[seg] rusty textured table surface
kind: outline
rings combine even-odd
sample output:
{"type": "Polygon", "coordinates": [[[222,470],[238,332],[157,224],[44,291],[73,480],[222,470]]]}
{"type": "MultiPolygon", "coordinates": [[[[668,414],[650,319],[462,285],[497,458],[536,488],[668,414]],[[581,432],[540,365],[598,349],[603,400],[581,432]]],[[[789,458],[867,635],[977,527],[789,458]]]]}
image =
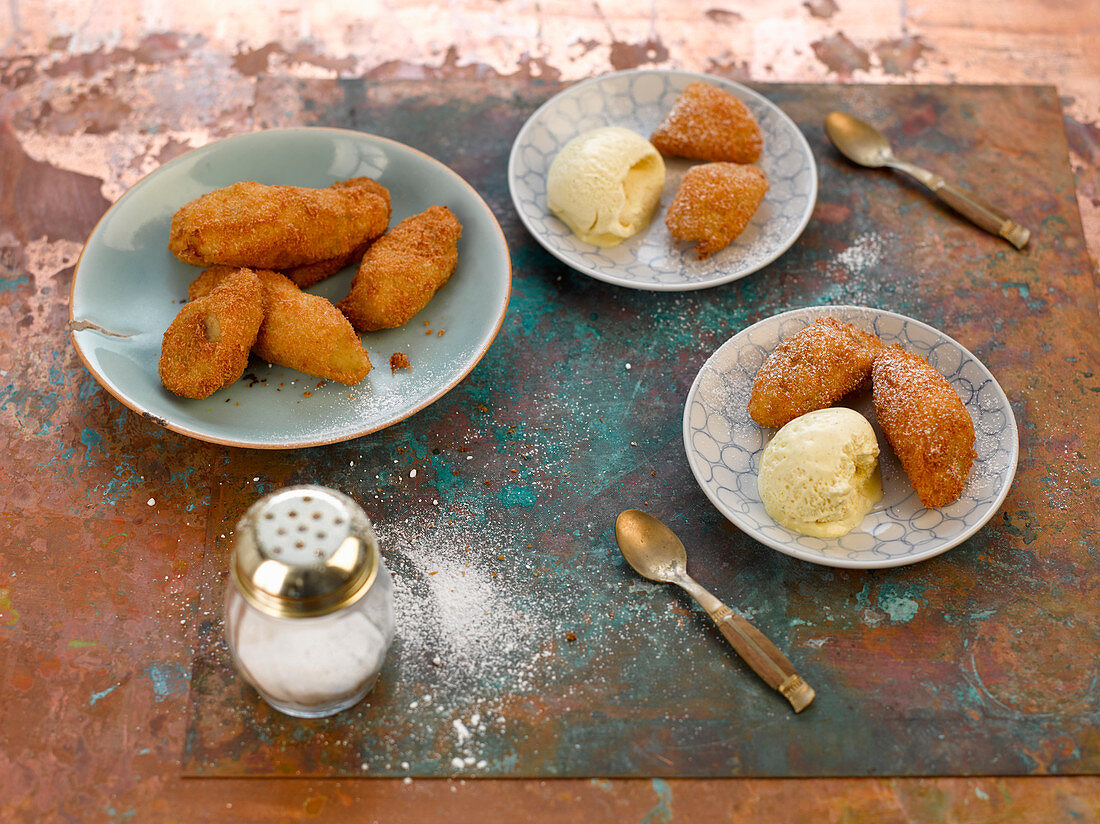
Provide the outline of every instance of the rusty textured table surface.
{"type": "MultiPolygon", "coordinates": [[[[984,4],[832,2],[658,6],[638,12],[613,1],[580,12],[506,2],[457,4],[442,14],[417,1],[393,4],[384,23],[347,24],[348,13],[287,3],[275,14],[252,14],[247,35],[227,34],[249,6],[164,5],[151,14],[129,0],[94,18],[82,2],[7,7],[0,16],[0,273],[4,539],[0,552],[0,820],[380,820],[592,820],[1097,821],[1100,779],[1048,775],[1096,769],[1096,680],[1091,657],[1064,652],[1095,650],[1095,295],[1086,248],[1098,249],[1096,139],[1096,4],[1005,3],[991,20],[984,4]],[[614,496],[608,477],[660,506],[693,506],[702,518],[676,526],[704,548],[700,570],[733,601],[800,605],[782,620],[752,615],[811,659],[819,677],[861,676],[883,709],[891,686],[927,697],[933,669],[959,667],[962,640],[982,683],[944,699],[957,709],[982,711],[991,697],[1016,748],[1008,776],[795,779],[473,780],[184,778],[196,741],[192,665],[215,631],[218,551],[238,506],[268,487],[316,477],[365,492],[360,455],[389,462],[387,476],[363,500],[397,542],[394,567],[419,561],[425,535],[451,542],[489,533],[485,571],[551,576],[567,562],[611,559],[604,516],[614,496]],[[373,438],[303,454],[226,452],[169,434],[113,403],[79,366],[64,332],[71,267],[95,219],[142,173],[208,139],[264,126],[363,116],[302,79],[368,77],[370,105],[397,107],[403,99],[446,105],[430,80],[448,79],[459,108],[475,97],[515,96],[492,145],[465,152],[453,133],[422,134],[423,146],[480,184],[512,239],[517,275],[514,311],[486,361],[445,401],[468,412],[448,420],[442,407],[373,438]],[[981,176],[1002,184],[1016,211],[1031,218],[1057,213],[1041,233],[1060,242],[1019,259],[964,230],[916,190],[878,173],[863,173],[861,194],[826,192],[801,243],[775,267],[713,293],[657,298],[604,287],[563,269],[521,235],[491,155],[507,145],[520,113],[561,82],[611,69],[656,64],[760,81],[1056,83],[1071,165],[1055,190],[1020,199],[1027,172],[981,165],[1026,146],[1018,130],[967,157],[981,176]],[[1030,452],[1002,514],[974,539],[929,565],[859,576],[789,563],[720,524],[692,486],[668,423],[700,360],[741,324],[816,298],[882,303],[934,323],[979,354],[1006,388],[1030,452]],[[556,353],[602,353],[662,372],[638,421],[644,458],[618,432],[592,442],[601,457],[665,469],[690,483],[665,487],[639,476],[596,474],[571,452],[556,453],[561,477],[541,475],[522,458],[526,441],[546,445],[522,420],[586,431],[595,421],[555,399],[499,391],[493,381],[507,356],[547,360],[556,353]],[[418,521],[413,507],[455,449],[479,468],[454,475],[498,484],[480,507],[464,499],[459,519],[418,521]],[[578,528],[503,539],[502,517],[526,506],[525,484],[564,508],[578,528]],[[712,323],[678,339],[677,361],[629,348],[655,307],[658,318],[712,323]],[[844,649],[813,645],[813,595],[845,592],[844,649]],[[599,320],[623,340],[599,340],[596,321],[561,329],[532,309],[541,299],[569,309],[586,300],[612,303],[599,320]],[[844,254],[882,229],[901,197],[938,230],[925,245],[903,232],[844,254]],[[952,290],[899,277],[947,256],[952,290]],[[996,603],[998,612],[965,611],[937,584],[948,579],[967,591],[965,606],[996,603]],[[555,350],[523,355],[518,342],[549,335],[555,350]],[[515,559],[538,546],[548,564],[517,568],[515,559]],[[881,289],[839,260],[885,272],[881,289]],[[1085,230],[1074,224],[1072,176],[1085,230]]],[[[966,114],[931,103],[893,126],[901,141],[932,132],[968,135],[966,114]]],[[[813,108],[773,86],[770,92],[806,127],[824,176],[838,176],[843,163],[825,150],[813,108]]],[[[704,634],[707,625],[673,593],[644,592],[652,615],[704,634]]],[[[569,663],[610,642],[586,637],[562,614],[551,625],[579,639],[546,639],[569,663]]],[[[889,742],[921,734],[921,723],[900,732],[892,715],[876,718],[889,742]]],[[[285,772],[293,774],[317,739],[289,743],[285,772]]],[[[743,693],[755,687],[729,658],[719,666],[743,693]]],[[[975,734],[989,718],[963,717],[954,735],[975,734]]],[[[1050,90],[1029,91],[1057,118],[1050,90]]],[[[1065,156],[1065,147],[1044,146],[1035,157],[1065,156]]],[[[247,716],[227,702],[229,724],[247,716]]]]}

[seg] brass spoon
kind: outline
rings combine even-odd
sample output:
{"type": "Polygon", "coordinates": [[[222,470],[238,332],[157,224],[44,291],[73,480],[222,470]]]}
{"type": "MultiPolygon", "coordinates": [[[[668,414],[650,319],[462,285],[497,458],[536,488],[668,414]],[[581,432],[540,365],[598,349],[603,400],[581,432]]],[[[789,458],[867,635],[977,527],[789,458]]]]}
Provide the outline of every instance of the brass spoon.
{"type": "Polygon", "coordinates": [[[705,610],[737,652],[762,679],[788,699],[796,712],[800,712],[810,704],[815,695],[814,690],[797,675],[792,664],[764,635],[692,579],[686,572],[686,551],[682,543],[670,529],[655,517],[639,510],[625,510],[618,516],[615,526],[616,539],[623,556],[634,570],[649,580],[677,584],[691,594],[705,610]]]}
{"type": "Polygon", "coordinates": [[[832,112],[825,117],[825,131],[838,150],[852,161],[863,166],[875,168],[887,166],[907,173],[928,187],[948,205],[981,228],[1010,242],[1018,249],[1023,249],[1028,243],[1030,231],[1018,224],[998,209],[970,192],[947,182],[940,176],[896,157],[886,137],[869,124],[843,112],[832,112]]]}

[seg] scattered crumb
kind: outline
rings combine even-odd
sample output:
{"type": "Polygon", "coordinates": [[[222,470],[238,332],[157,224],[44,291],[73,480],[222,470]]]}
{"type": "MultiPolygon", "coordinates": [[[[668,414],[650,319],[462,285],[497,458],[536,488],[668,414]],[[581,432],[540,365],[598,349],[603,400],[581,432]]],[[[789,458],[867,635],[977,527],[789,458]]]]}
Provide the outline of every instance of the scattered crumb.
{"type": "Polygon", "coordinates": [[[407,354],[400,352],[394,352],[390,358],[391,375],[398,369],[411,369],[411,364],[407,355],[407,354]]]}

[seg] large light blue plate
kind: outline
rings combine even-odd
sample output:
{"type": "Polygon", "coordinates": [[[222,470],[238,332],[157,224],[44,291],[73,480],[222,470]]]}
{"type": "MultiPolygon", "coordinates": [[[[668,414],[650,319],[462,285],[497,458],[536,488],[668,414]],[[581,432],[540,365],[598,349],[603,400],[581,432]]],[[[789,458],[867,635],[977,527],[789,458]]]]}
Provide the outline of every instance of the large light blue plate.
{"type": "MultiPolygon", "coordinates": [[[[471,186],[445,165],[403,144],[363,133],[335,129],[307,128],[259,132],[221,140],[175,159],[144,178],[113,205],[93,231],[77,265],[70,299],[70,321],[75,348],[99,383],[126,406],[174,431],[212,443],[261,448],[294,448],[346,440],[390,426],[437,400],[470,372],[490,346],[502,324],[510,294],[511,265],[503,234],[490,209],[471,186]],[[240,181],[320,187],[342,178],[372,176],[390,189],[393,207],[392,225],[435,204],[449,206],[463,226],[456,272],[423,311],[402,328],[362,335],[374,369],[359,385],[348,387],[253,359],[243,379],[203,400],[187,400],[167,392],[158,381],[157,366],[163,332],[180,308],[190,282],[201,270],[178,261],[167,249],[170,218],[185,203],[206,192],[240,181]],[[406,352],[413,368],[390,374],[389,359],[393,352],[406,352]]],[[[351,267],[308,290],[339,301],[346,294],[354,271],[351,267]]]]}
{"type": "Polygon", "coordinates": [[[919,321],[879,309],[851,306],[815,306],[780,314],[749,327],[728,340],[704,363],[688,395],[683,422],[683,436],[689,464],[703,491],[726,518],[757,540],[793,557],[824,565],[855,568],[890,567],[914,563],[938,555],[970,537],[998,511],[1012,483],[1018,460],[1018,433],[1014,415],[1002,388],[982,363],[952,338],[919,321]],[[897,343],[926,359],[957,391],[975,423],[977,456],[959,500],[937,509],[924,508],[877,424],[869,391],[845,398],[841,404],[855,409],[871,422],[879,442],[884,498],[849,535],[829,540],[799,535],[776,523],[765,511],[756,487],[761,452],[776,430],[758,426],[748,415],[747,404],[757,371],[776,345],[826,314],[876,334],[887,344],[897,343]]]}
{"type": "Polygon", "coordinates": [[[737,280],[773,262],[795,242],[809,222],[817,197],[817,170],[809,144],[793,121],[771,101],[751,89],[720,77],[680,71],[644,69],[609,74],[573,85],[548,101],[532,115],[516,137],[509,159],[508,178],[513,202],[524,225],[544,248],[574,269],[603,281],[631,288],[666,291],[699,289],[737,280]],[[675,242],[664,223],[664,214],[692,161],[666,157],[666,180],[658,209],[648,227],[616,247],[602,248],[582,242],[547,209],[545,176],[554,157],[571,138],[591,129],[611,125],[629,128],[647,139],[673,106],[683,89],[692,81],[705,81],[742,99],[759,123],[763,138],[763,155],[757,164],[768,177],[770,189],[744,232],[729,246],[704,260],[697,260],[694,243],[675,242]]]}

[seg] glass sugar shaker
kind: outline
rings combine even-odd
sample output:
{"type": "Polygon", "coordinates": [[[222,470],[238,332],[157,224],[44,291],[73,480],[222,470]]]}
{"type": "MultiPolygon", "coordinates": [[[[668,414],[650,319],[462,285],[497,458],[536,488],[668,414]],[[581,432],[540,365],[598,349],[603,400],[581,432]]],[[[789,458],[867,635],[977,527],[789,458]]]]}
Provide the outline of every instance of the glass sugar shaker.
{"type": "Polygon", "coordinates": [[[286,714],[302,717],[319,717],[334,714],[359,702],[374,686],[395,633],[392,577],[383,563],[371,522],[356,502],[342,493],[319,486],[290,486],[265,496],[251,506],[238,523],[230,562],[231,582],[226,591],[225,626],[229,647],[240,672],[270,705],[286,714]]]}

